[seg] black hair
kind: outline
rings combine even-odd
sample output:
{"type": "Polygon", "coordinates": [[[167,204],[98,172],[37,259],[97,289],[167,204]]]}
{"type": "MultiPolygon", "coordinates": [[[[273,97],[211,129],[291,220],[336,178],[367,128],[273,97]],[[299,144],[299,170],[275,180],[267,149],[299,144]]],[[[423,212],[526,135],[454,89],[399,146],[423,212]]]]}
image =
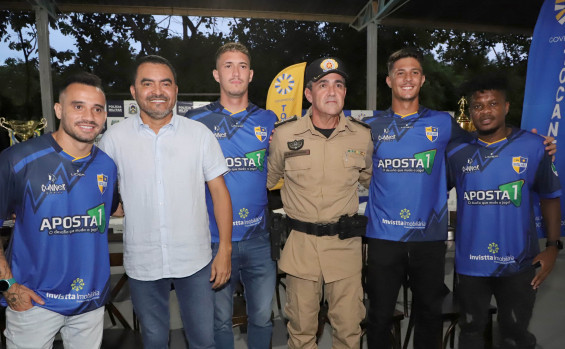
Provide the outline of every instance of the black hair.
{"type": "Polygon", "coordinates": [[[135,64],[133,73],[132,75],[131,84],[134,85],[137,77],[137,73],[139,66],[145,63],[160,64],[166,65],[171,70],[174,79],[174,83],[177,84],[177,76],[176,71],[173,66],[166,58],[156,55],[148,55],[137,59],[135,64]]]}
{"type": "Polygon", "coordinates": [[[470,102],[472,96],[477,92],[481,92],[493,90],[494,91],[499,91],[503,94],[505,101],[507,101],[508,81],[506,77],[502,75],[492,74],[486,74],[484,75],[480,75],[468,81],[462,85],[461,89],[466,96],[469,102],[470,102]]]}
{"type": "Polygon", "coordinates": [[[69,85],[76,83],[95,87],[99,89],[103,92],[102,83],[101,79],[97,76],[91,73],[85,72],[80,72],[75,74],[71,75],[65,79],[63,84],[59,90],[59,99],[61,95],[62,95],[69,85]]]}
{"type": "Polygon", "coordinates": [[[406,58],[413,58],[417,60],[423,68],[423,57],[422,53],[418,49],[411,47],[406,47],[395,52],[390,55],[388,59],[387,64],[388,74],[390,75],[394,66],[395,62],[401,59],[406,58]]]}

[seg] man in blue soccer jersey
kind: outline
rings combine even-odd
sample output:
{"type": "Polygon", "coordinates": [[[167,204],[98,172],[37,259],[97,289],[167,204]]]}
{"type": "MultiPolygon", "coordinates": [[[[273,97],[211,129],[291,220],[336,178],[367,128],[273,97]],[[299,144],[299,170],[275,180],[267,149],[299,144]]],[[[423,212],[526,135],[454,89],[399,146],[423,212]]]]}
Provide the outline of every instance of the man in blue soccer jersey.
{"type": "Polygon", "coordinates": [[[8,217],[15,213],[14,229],[6,255],[0,253],[0,289],[3,293],[2,303],[6,308],[6,334],[8,348],[51,348],[56,334],[60,331],[66,348],[100,348],[102,338],[104,307],[109,291],[110,268],[108,255],[107,230],[113,204],[117,204],[117,171],[114,162],[92,143],[102,129],[106,118],[105,98],[99,77],[84,73],[69,78],[60,92],[59,101],[54,107],[61,124],[57,131],[14,145],[0,154],[0,224],[8,217]]]}
{"type": "MultiPolygon", "coordinates": [[[[220,100],[198,109],[189,111],[185,116],[203,123],[213,132],[221,147],[230,171],[224,178],[232,199],[233,215],[232,246],[232,270],[230,282],[215,291],[215,344],[218,349],[234,348],[234,339],[232,330],[233,294],[236,286],[240,281],[244,285],[248,319],[248,345],[250,349],[269,348],[272,333],[271,306],[276,280],[276,265],[271,256],[268,226],[266,181],[267,177],[267,162],[269,137],[277,119],[273,112],[264,110],[249,102],[248,97],[248,85],[252,80],[253,72],[250,68],[250,55],[248,49],[240,43],[227,43],[218,49],[216,56],[216,68],[213,72],[213,76],[220,86],[220,100]]],[[[213,255],[217,253],[219,245],[219,237],[217,225],[212,213],[214,208],[208,191],[207,196],[213,255]]]]}
{"type": "Polygon", "coordinates": [[[228,170],[220,147],[213,134],[202,124],[175,114],[173,110],[177,99],[178,90],[176,73],[170,62],[163,57],[151,55],[142,57],[137,61],[130,91],[140,108],[140,115],[126,119],[109,128],[100,142],[100,146],[116,163],[119,172],[120,188],[125,216],[124,249],[124,266],[128,276],[133,305],[141,324],[144,347],[150,349],[168,348],[169,328],[169,297],[172,284],[175,289],[185,333],[191,348],[214,348],[213,288],[218,288],[230,278],[232,211],[230,198],[223,176],[228,170]],[[205,197],[206,185],[214,205],[214,216],[219,230],[219,243],[218,252],[212,261],[212,255],[205,197]]]}
{"type": "Polygon", "coordinates": [[[367,229],[368,245],[368,258],[367,289],[370,301],[368,332],[369,348],[391,348],[390,327],[399,289],[407,276],[414,296],[413,314],[415,321],[414,348],[419,349],[441,348],[441,305],[444,294],[444,279],[445,241],[447,237],[447,189],[445,161],[445,149],[450,139],[469,136],[460,128],[448,113],[431,110],[419,105],[419,91],[425,81],[420,52],[412,49],[403,49],[392,54],[388,61],[388,74],[386,81],[392,92],[392,107],[375,117],[364,119],[371,127],[374,141],[373,170],[366,213],[370,220],[367,229]]]}
{"type": "Polygon", "coordinates": [[[425,81],[422,65],[423,56],[415,49],[405,48],[393,53],[388,59],[388,74],[386,81],[392,92],[391,108],[374,117],[364,119],[371,127],[374,143],[372,176],[366,214],[370,220],[367,228],[368,256],[367,290],[370,301],[368,329],[369,348],[391,348],[390,329],[395,306],[401,284],[407,279],[413,294],[413,315],[415,319],[414,349],[441,348],[442,323],[441,308],[446,289],[444,284],[445,244],[447,237],[447,188],[445,154],[447,144],[455,139],[470,139],[471,135],[462,130],[448,113],[431,110],[419,104],[419,91],[425,81]]]}
{"type": "Polygon", "coordinates": [[[534,304],[536,290],[552,270],[559,250],[563,246],[560,240],[560,203],[561,189],[555,168],[540,142],[541,137],[526,131],[506,125],[505,120],[509,107],[505,80],[491,76],[477,78],[468,84],[469,96],[469,111],[478,136],[469,142],[450,144],[448,148],[448,165],[450,181],[457,188],[456,269],[458,280],[457,292],[460,300],[460,326],[459,349],[477,349],[485,347],[484,332],[488,319],[488,310],[492,294],[496,299],[498,310],[498,321],[501,334],[501,348],[516,348],[533,349],[536,345],[535,337],[527,331],[534,304]],[[534,192],[540,196],[542,214],[547,232],[546,249],[540,253],[534,218],[534,192]],[[534,266],[537,262],[542,267],[536,274],[534,266]]]}

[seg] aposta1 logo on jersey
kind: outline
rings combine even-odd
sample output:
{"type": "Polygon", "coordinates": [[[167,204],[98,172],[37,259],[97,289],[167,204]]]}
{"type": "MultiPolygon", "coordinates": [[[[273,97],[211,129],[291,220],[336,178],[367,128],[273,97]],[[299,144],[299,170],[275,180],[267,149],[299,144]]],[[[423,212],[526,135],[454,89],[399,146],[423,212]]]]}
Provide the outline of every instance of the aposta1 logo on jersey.
{"type": "Polygon", "coordinates": [[[250,152],[245,154],[245,157],[225,157],[226,164],[231,171],[255,171],[257,170],[262,171],[265,169],[265,165],[266,149],[261,149],[256,151],[250,152]]]}
{"type": "Polygon", "coordinates": [[[507,205],[512,204],[516,207],[520,207],[522,198],[522,188],[524,184],[524,180],[520,180],[500,185],[497,189],[472,191],[464,191],[464,199],[468,205],[507,205]]]}
{"type": "Polygon", "coordinates": [[[437,150],[433,149],[431,150],[414,154],[414,158],[381,158],[378,162],[378,168],[385,172],[395,172],[399,173],[403,172],[420,173],[424,172],[429,175],[432,173],[435,157],[437,150]]]}
{"type": "Polygon", "coordinates": [[[87,210],[86,214],[60,217],[46,217],[42,219],[39,231],[46,231],[50,235],[68,235],[76,233],[104,233],[106,230],[105,204],[101,204],[91,209],[87,210]]]}

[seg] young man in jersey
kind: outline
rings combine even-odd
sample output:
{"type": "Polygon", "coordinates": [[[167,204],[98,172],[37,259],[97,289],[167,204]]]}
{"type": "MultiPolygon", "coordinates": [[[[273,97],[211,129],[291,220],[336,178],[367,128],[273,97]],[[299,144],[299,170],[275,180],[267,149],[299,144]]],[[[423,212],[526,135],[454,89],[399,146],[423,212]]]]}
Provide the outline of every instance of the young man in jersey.
{"type": "Polygon", "coordinates": [[[498,310],[498,322],[501,335],[501,348],[516,348],[533,349],[536,345],[535,337],[527,331],[534,304],[536,290],[552,270],[559,250],[562,246],[560,239],[561,210],[560,205],[561,188],[555,168],[541,143],[541,137],[526,131],[506,125],[505,120],[509,107],[505,80],[491,76],[477,78],[469,84],[469,113],[477,130],[476,139],[461,144],[451,143],[448,148],[448,166],[451,183],[457,186],[457,216],[455,266],[458,279],[457,292],[460,302],[460,323],[459,349],[477,349],[485,347],[484,331],[488,321],[488,310],[492,294],[496,299],[498,310]],[[533,208],[535,201],[534,192],[539,195],[547,236],[546,249],[540,253],[533,208]],[[542,268],[536,273],[534,266],[538,262],[542,268]]]}
{"type": "Polygon", "coordinates": [[[151,55],[138,59],[130,91],[140,108],[140,115],[126,119],[109,128],[100,142],[100,146],[117,163],[120,179],[120,188],[125,216],[124,249],[124,266],[128,276],[133,305],[141,324],[144,347],[150,349],[168,349],[169,329],[169,297],[172,283],[175,289],[185,333],[191,348],[214,348],[213,319],[213,290],[228,281],[230,274],[232,212],[230,197],[223,178],[228,169],[218,143],[211,132],[201,124],[173,113],[178,91],[176,73],[169,61],[162,57],[151,55]],[[205,186],[209,188],[214,206],[214,216],[218,225],[220,241],[219,252],[212,261],[205,193],[205,186]]]}
{"type": "Polygon", "coordinates": [[[422,64],[423,58],[420,52],[414,49],[406,48],[395,52],[389,57],[387,83],[392,92],[391,108],[374,117],[364,119],[371,127],[374,143],[372,176],[366,214],[369,219],[366,235],[368,239],[368,259],[367,288],[370,303],[368,329],[369,348],[391,348],[390,329],[399,289],[407,277],[414,299],[412,315],[415,319],[414,349],[440,348],[441,344],[442,329],[441,308],[446,289],[444,284],[445,242],[447,238],[447,188],[445,154],[447,144],[453,140],[470,138],[470,134],[462,130],[448,113],[429,109],[419,104],[419,92],[425,80],[422,64]]]}
{"type": "Polygon", "coordinates": [[[105,98],[99,77],[84,73],[69,78],[64,85],[54,109],[60,125],[57,131],[14,145],[0,154],[0,222],[15,213],[14,229],[6,255],[0,253],[0,289],[3,293],[2,305],[6,306],[6,336],[8,348],[50,348],[56,335],[60,331],[66,348],[100,348],[102,338],[104,307],[109,291],[110,272],[108,255],[107,230],[111,213],[117,203],[117,171],[114,162],[92,143],[102,129],[106,119],[105,98]]]}
{"type": "MultiPolygon", "coordinates": [[[[268,144],[270,135],[277,119],[273,112],[264,110],[249,102],[248,97],[248,84],[252,81],[253,75],[250,64],[250,55],[248,49],[240,43],[228,43],[217,49],[215,68],[212,73],[220,88],[220,99],[204,107],[187,112],[187,117],[201,122],[213,132],[221,147],[230,171],[225,177],[232,201],[233,213],[232,248],[232,270],[230,282],[222,288],[215,291],[215,343],[217,349],[229,349],[234,347],[234,339],[232,330],[233,296],[237,283],[241,282],[244,286],[248,319],[248,348],[253,349],[269,348],[272,333],[271,306],[276,280],[276,265],[271,257],[266,188],[268,144]]],[[[212,213],[214,208],[208,190],[207,197],[213,254],[217,254],[219,238],[217,225],[212,213]]]]}

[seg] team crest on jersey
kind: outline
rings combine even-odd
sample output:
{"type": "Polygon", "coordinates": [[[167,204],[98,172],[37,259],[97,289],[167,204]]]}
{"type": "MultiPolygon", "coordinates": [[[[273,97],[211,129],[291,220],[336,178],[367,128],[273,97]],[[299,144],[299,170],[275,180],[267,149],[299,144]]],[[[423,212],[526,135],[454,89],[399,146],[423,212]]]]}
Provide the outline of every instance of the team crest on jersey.
{"type": "Polygon", "coordinates": [[[429,141],[434,142],[435,142],[438,136],[439,132],[437,127],[429,126],[427,127],[425,127],[426,135],[429,141]]]}
{"type": "Polygon", "coordinates": [[[103,194],[104,194],[108,184],[108,178],[106,175],[102,174],[97,174],[97,182],[98,188],[102,195],[103,194]]]}
{"type": "Polygon", "coordinates": [[[254,129],[255,135],[259,141],[264,142],[268,137],[266,128],[261,126],[256,126],[254,129]]]}
{"type": "Polygon", "coordinates": [[[527,168],[528,159],[524,157],[518,156],[512,158],[512,166],[515,172],[519,174],[523,173],[527,168]]]}

